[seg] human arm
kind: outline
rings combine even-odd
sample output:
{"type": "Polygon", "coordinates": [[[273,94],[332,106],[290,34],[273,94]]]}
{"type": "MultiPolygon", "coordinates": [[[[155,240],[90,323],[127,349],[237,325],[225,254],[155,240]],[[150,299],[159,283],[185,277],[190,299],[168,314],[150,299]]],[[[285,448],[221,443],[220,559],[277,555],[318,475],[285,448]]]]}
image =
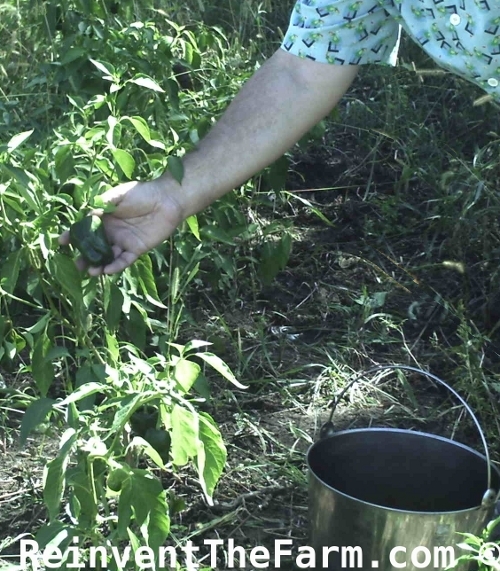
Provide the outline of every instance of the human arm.
{"type": "MultiPolygon", "coordinates": [[[[351,84],[357,72],[356,66],[336,66],[303,59],[279,49],[252,77],[243,87],[219,120],[195,149],[183,158],[184,174],[181,186],[168,172],[153,181],[127,183],[116,187],[103,195],[104,200],[116,205],[115,213],[104,218],[107,235],[114,246],[115,260],[104,269],[105,273],[117,273],[131,264],[142,254],[163,242],[185,218],[198,212],[279,158],[311,128],[330,112],[351,84]]],[[[96,275],[103,272],[103,268],[90,268],[89,273],[96,275]]],[[[61,236],[61,243],[68,243],[68,234],[61,236]]]]}

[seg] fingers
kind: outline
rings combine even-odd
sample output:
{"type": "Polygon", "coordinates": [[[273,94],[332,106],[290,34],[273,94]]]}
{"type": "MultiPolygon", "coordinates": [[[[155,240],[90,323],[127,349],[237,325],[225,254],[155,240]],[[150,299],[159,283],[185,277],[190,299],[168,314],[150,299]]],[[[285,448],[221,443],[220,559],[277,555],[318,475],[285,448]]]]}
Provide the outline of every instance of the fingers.
{"type": "Polygon", "coordinates": [[[70,239],[70,235],[69,231],[65,231],[59,236],[58,240],[60,245],[64,245],[65,246],[69,245],[71,241],[70,239]]]}
{"type": "MultiPolygon", "coordinates": [[[[115,259],[108,265],[99,267],[89,266],[80,255],[75,261],[75,264],[80,272],[86,271],[90,276],[95,277],[103,274],[107,275],[111,275],[122,271],[134,263],[139,256],[130,252],[125,252],[120,248],[114,244],[113,249],[115,259]]],[[[70,244],[70,239],[69,232],[67,231],[59,236],[59,243],[64,246],[70,244]]]]}
{"type": "Polygon", "coordinates": [[[138,259],[138,255],[126,251],[122,251],[114,245],[113,250],[115,254],[115,259],[108,265],[101,267],[88,267],[87,270],[88,274],[94,277],[104,274],[105,275],[110,275],[122,272],[124,270],[131,265],[138,259]]]}
{"type": "MultiPolygon", "coordinates": [[[[99,196],[99,202],[90,214],[105,217],[106,232],[112,243],[113,238],[115,222],[130,215],[130,210],[134,216],[138,216],[137,211],[137,206],[132,200],[132,204],[127,209],[124,199],[128,194],[132,190],[142,183],[137,181],[130,182],[121,184],[107,191],[99,196]],[[107,210],[107,205],[114,206],[117,210],[112,214],[106,214],[107,210]]],[[[75,264],[80,271],[87,271],[90,276],[96,276],[104,274],[111,275],[122,271],[134,263],[137,259],[140,252],[136,254],[128,251],[123,251],[120,247],[113,245],[114,260],[109,264],[104,267],[89,267],[87,263],[80,257],[76,259],[75,264]]],[[[58,237],[58,241],[61,246],[67,246],[71,244],[70,232],[66,230],[58,237]]]]}
{"type": "MultiPolygon", "coordinates": [[[[99,196],[100,202],[104,205],[112,205],[118,207],[124,198],[130,191],[142,183],[138,181],[129,181],[131,182],[123,183],[110,189],[99,196]]],[[[101,213],[105,210],[101,210],[101,213]]]]}

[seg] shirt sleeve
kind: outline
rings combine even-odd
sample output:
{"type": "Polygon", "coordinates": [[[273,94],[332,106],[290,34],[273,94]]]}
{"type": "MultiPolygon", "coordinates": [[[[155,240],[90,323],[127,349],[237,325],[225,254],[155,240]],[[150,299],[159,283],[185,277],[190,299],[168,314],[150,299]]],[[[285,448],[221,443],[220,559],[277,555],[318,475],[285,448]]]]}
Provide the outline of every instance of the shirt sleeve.
{"type": "Polygon", "coordinates": [[[401,28],[397,20],[384,9],[384,0],[338,0],[333,2],[325,0],[297,0],[291,16],[289,26],[281,47],[292,54],[320,62],[341,65],[360,65],[372,63],[395,65],[399,44],[401,28]]]}

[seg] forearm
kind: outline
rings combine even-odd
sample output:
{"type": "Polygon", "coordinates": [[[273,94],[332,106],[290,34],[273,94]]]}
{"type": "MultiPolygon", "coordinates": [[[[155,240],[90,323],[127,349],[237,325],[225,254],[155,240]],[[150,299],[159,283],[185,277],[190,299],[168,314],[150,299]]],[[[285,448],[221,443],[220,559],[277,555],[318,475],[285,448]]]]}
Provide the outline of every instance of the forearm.
{"type": "Polygon", "coordinates": [[[279,49],[254,75],[241,90],[220,119],[194,151],[188,154],[183,160],[185,172],[181,188],[167,173],[156,182],[175,191],[175,197],[185,217],[200,211],[221,196],[244,182],[280,157],[312,127],[328,114],[348,88],[356,74],[357,68],[350,66],[333,66],[300,59],[279,49]]]}

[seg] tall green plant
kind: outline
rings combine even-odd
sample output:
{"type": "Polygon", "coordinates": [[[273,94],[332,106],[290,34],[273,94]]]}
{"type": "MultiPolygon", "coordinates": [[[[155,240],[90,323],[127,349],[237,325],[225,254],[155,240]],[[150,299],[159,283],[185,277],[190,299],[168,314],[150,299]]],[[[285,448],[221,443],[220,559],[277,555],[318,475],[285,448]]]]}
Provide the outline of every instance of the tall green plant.
{"type": "Polygon", "coordinates": [[[62,431],[58,454],[45,467],[43,494],[49,521],[36,535],[39,545],[66,550],[77,536],[81,545],[118,547],[129,541],[135,553],[143,545],[157,550],[169,536],[169,501],[162,482],[177,470],[191,464],[208,503],[225,466],[226,452],[217,424],[207,412],[200,411],[197,402],[211,398],[204,371],[208,365],[238,387],[243,389],[222,359],[207,351],[203,340],[177,344],[185,319],[185,295],[200,271],[200,264],[225,234],[217,222],[206,217],[191,217],[170,244],[142,257],[119,276],[94,278],[78,271],[72,250],[57,247],[58,234],[99,203],[101,192],[126,179],[156,175],[168,168],[175,178],[182,179],[182,155],[192,147],[210,125],[206,108],[199,108],[209,87],[181,91],[173,65],[181,60],[186,69],[201,66],[202,56],[217,72],[212,76],[214,99],[208,112],[216,115],[233,87],[222,81],[223,35],[202,27],[199,35],[171,23],[171,35],[162,35],[154,24],[136,24],[120,29],[105,30],[99,14],[90,13],[87,24],[72,35],[53,34],[54,60],[45,69],[54,84],[66,93],[69,105],[52,135],[34,127],[9,137],[0,148],[0,294],[0,362],[31,373],[38,395],[27,408],[21,428],[22,443],[36,426],[48,419],[62,431]]]}

